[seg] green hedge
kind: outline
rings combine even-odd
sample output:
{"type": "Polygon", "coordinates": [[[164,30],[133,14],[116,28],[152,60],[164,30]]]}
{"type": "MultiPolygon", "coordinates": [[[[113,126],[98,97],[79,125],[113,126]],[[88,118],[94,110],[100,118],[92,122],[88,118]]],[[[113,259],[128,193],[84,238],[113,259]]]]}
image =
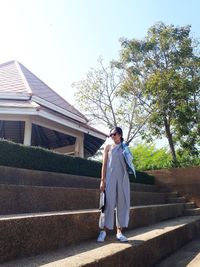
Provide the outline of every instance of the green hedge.
{"type": "Polygon", "coordinates": [[[0,141],[0,165],[7,166],[29,169],[34,169],[38,170],[56,172],[95,177],[100,177],[101,169],[101,163],[96,161],[88,160],[76,157],[73,157],[54,152],[49,150],[38,147],[34,147],[26,146],[3,140],[4,141],[0,141]]]}
{"type": "MultiPolygon", "coordinates": [[[[53,152],[49,150],[38,147],[32,147],[14,143],[6,140],[0,140],[0,165],[7,166],[29,169],[32,169],[45,171],[65,173],[76,175],[86,176],[93,177],[101,177],[101,168],[102,164],[97,161],[90,160],[64,155],[59,153],[53,152]]],[[[154,180],[152,176],[142,172],[137,172],[137,179],[130,175],[130,181],[132,182],[148,184],[153,184],[154,180]]]]}

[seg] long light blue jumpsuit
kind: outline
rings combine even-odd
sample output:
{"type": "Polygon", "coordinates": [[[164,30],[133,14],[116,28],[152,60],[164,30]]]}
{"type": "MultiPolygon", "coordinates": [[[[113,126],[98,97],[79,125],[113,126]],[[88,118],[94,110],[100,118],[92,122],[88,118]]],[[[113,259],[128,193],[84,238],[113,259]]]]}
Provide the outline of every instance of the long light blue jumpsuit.
{"type": "Polygon", "coordinates": [[[108,229],[113,229],[114,223],[114,211],[116,207],[116,226],[119,228],[128,227],[129,218],[130,200],[130,188],[129,177],[126,168],[126,166],[122,152],[122,148],[120,143],[109,150],[108,154],[108,158],[106,172],[106,202],[105,209],[104,213],[101,213],[99,221],[99,226],[102,230],[105,226],[108,229]]]}

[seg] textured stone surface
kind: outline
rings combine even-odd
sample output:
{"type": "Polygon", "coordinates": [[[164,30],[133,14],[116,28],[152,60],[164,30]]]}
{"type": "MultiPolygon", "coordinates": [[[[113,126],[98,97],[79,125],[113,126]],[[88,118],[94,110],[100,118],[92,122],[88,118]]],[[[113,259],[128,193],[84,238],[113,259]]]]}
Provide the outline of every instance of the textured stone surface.
{"type": "MultiPolygon", "coordinates": [[[[33,212],[38,212],[59,211],[66,210],[89,209],[95,209],[99,207],[99,195],[100,193],[98,189],[74,188],[47,187],[37,186],[30,186],[8,185],[0,185],[0,214],[28,213],[33,212]]],[[[137,205],[162,204],[166,203],[167,196],[166,193],[141,192],[131,191],[131,205],[133,206],[137,205]]]]}
{"type": "MultiPolygon", "coordinates": [[[[136,229],[126,233],[131,241],[127,244],[115,243],[113,239],[103,244],[98,244],[89,240],[97,238],[98,230],[99,210],[82,210],[88,208],[97,208],[99,204],[99,179],[62,174],[20,169],[0,166],[0,213],[28,213],[19,215],[0,215],[0,261],[4,267],[6,261],[49,252],[50,258],[39,257],[42,261],[33,260],[30,265],[27,258],[26,264],[9,263],[13,266],[49,266],[54,267],[59,266],[113,266],[150,267],[194,237],[199,231],[200,217],[186,218],[180,217],[172,221],[166,221],[157,225],[157,222],[184,215],[185,203],[167,204],[157,204],[169,201],[178,202],[182,197],[175,192],[167,193],[157,193],[158,186],[131,184],[131,204],[136,206],[130,210],[130,218],[129,229],[136,229]],[[62,249],[63,253],[56,255],[56,251],[62,249]],[[77,246],[81,243],[81,250],[77,251],[77,246]],[[32,213],[34,212],[46,212],[44,213],[32,213]]],[[[171,187],[172,180],[166,178],[167,187],[177,191],[175,187],[171,187]]],[[[181,187],[181,182],[178,178],[178,183],[181,187]]]]}
{"type": "Polygon", "coordinates": [[[177,252],[173,254],[169,257],[162,261],[154,267],[171,267],[169,266],[178,267],[186,267],[184,266],[191,267],[199,267],[200,265],[200,239],[195,239],[183,247],[177,252]]]}
{"type": "MultiPolygon", "coordinates": [[[[95,266],[114,267],[118,266],[125,267],[152,267],[163,258],[172,253],[194,237],[200,233],[200,217],[194,219],[194,217],[184,217],[162,222],[146,227],[126,232],[129,242],[125,243],[116,242],[114,236],[108,237],[105,243],[101,244],[95,242],[95,240],[76,246],[72,246],[58,251],[35,257],[33,257],[4,264],[4,267],[34,267],[38,266],[61,267],[95,266]]],[[[177,265],[166,265],[166,267],[174,267],[177,265]]]]}
{"type": "Polygon", "coordinates": [[[131,204],[132,206],[143,205],[159,204],[163,204],[167,203],[167,200],[168,198],[166,193],[162,193],[148,192],[141,192],[131,191],[131,204]]]}
{"type": "Polygon", "coordinates": [[[67,174],[51,172],[42,171],[25,169],[10,167],[4,166],[0,166],[0,183],[3,184],[29,185],[45,186],[64,187],[66,187],[97,188],[95,189],[99,188],[99,179],[95,178],[67,174]]]}
{"type": "Polygon", "coordinates": [[[48,187],[22,186],[5,185],[0,185],[0,214],[26,213],[35,212],[41,212],[69,210],[86,209],[99,208],[99,190],[82,188],[70,188],[48,187]]]}
{"type": "Polygon", "coordinates": [[[156,184],[162,186],[169,188],[171,190],[175,190],[177,191],[188,200],[191,201],[195,202],[198,207],[200,207],[200,193],[199,195],[200,189],[200,167],[188,167],[188,168],[166,169],[161,170],[147,171],[147,173],[154,175],[156,184]]]}
{"type": "MultiPolygon", "coordinates": [[[[78,211],[76,212],[63,212],[57,213],[10,216],[11,215],[4,216],[0,216],[0,261],[2,262],[10,260],[18,257],[22,257],[39,254],[49,250],[53,250],[91,239],[96,238],[98,231],[98,226],[99,212],[95,211],[78,211]]],[[[130,220],[129,227],[130,229],[152,224],[157,222],[163,220],[179,216],[181,216],[183,212],[183,204],[168,204],[164,205],[156,205],[131,208],[130,213],[130,220]]]]}
{"type": "Polygon", "coordinates": [[[189,209],[185,209],[184,211],[184,215],[187,216],[195,216],[200,215],[200,208],[193,208],[189,209]]]}
{"type": "MultiPolygon", "coordinates": [[[[23,185],[42,186],[65,187],[85,188],[89,188],[98,189],[100,182],[99,178],[88,177],[59,173],[50,172],[34,170],[15,168],[14,167],[0,166],[0,184],[10,184],[23,185]]],[[[131,183],[131,190],[136,191],[153,192],[157,192],[158,186],[133,183],[131,183]]]]}
{"type": "Polygon", "coordinates": [[[0,219],[0,258],[1,262],[17,257],[21,257],[33,255],[45,252],[46,251],[56,249],[77,243],[95,237],[98,230],[98,223],[97,225],[98,216],[98,212],[86,212],[84,213],[69,213],[53,215],[23,216],[6,219],[0,219]]]}

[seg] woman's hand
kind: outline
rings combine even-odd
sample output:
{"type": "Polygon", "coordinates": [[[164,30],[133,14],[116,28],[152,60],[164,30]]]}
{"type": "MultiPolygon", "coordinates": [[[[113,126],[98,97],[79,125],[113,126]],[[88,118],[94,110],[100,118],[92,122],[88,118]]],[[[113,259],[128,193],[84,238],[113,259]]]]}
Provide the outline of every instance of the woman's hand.
{"type": "Polygon", "coordinates": [[[104,191],[105,189],[105,180],[101,180],[100,187],[100,191],[104,191]]]}

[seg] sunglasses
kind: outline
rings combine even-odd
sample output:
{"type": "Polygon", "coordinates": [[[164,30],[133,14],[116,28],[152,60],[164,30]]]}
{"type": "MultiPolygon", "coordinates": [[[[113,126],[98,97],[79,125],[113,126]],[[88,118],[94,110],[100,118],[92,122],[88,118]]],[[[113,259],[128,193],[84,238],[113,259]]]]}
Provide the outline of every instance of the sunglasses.
{"type": "Polygon", "coordinates": [[[116,133],[112,133],[111,132],[110,137],[115,136],[116,136],[117,132],[116,133]]]}

